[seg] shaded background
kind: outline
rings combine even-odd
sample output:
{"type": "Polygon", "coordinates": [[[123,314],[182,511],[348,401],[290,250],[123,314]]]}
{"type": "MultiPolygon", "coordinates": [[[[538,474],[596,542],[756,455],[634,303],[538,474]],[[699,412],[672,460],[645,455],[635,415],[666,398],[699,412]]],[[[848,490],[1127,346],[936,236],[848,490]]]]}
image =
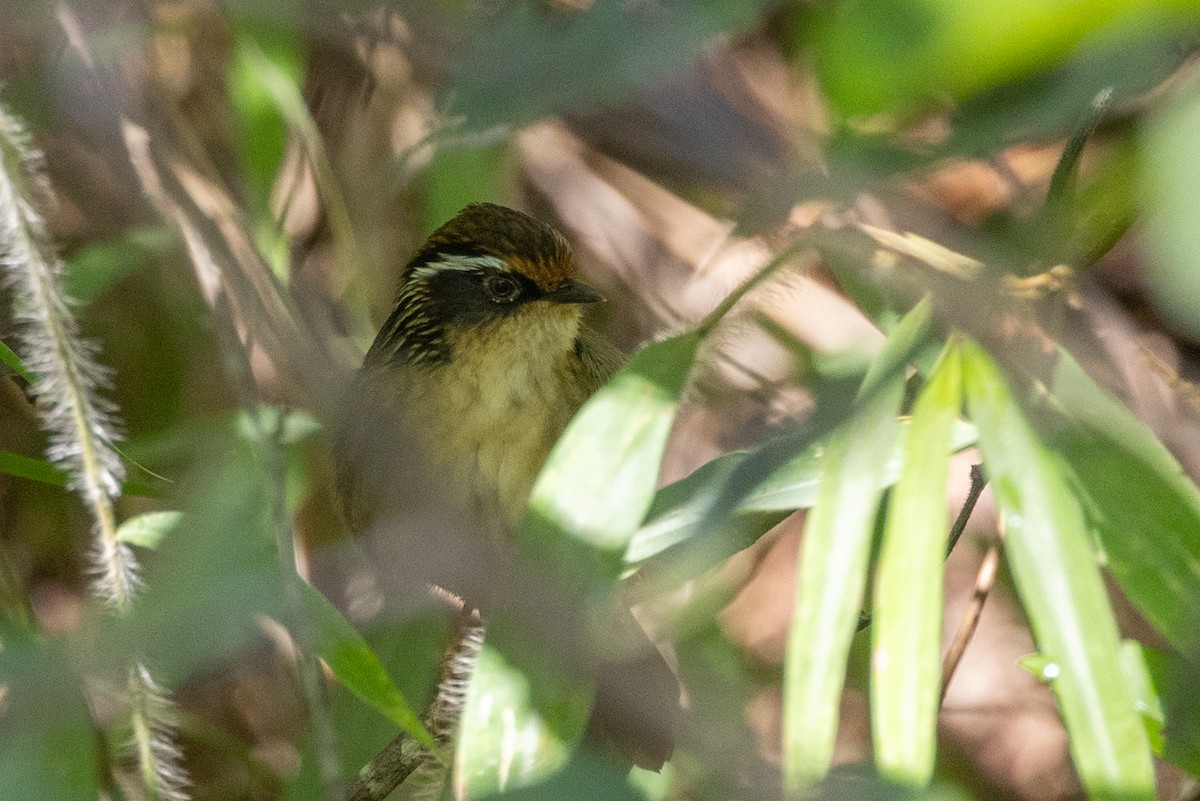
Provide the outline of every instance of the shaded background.
{"type": "MultiPolygon", "coordinates": [[[[400,268],[427,233],[469,202],[488,200],[518,207],[559,226],[574,244],[584,275],[611,300],[595,320],[625,350],[696,323],[797,231],[863,222],[916,233],[1019,274],[1035,275],[1061,262],[1086,268],[1056,330],[1092,356],[1087,369],[1152,427],[1193,476],[1200,466],[1193,378],[1200,292],[1182,266],[1198,202],[1175,195],[1170,173],[1200,176],[1196,145],[1174,151],[1170,114],[1195,117],[1196,12],[1185,3],[1029,4],[1012,2],[632,3],[226,3],[180,2],[10,3],[0,33],[0,98],[31,125],[59,200],[49,221],[86,334],[102,344],[101,360],[114,370],[110,393],[129,429],[124,449],[147,492],[122,499],[121,515],[182,506],[203,511],[212,535],[210,575],[201,554],[178,567],[150,565],[178,597],[164,628],[231,616],[195,642],[175,673],[185,757],[197,799],[303,798],[312,792],[310,745],[285,635],[244,612],[272,609],[269,581],[256,587],[252,491],[239,482],[239,434],[229,420],[237,404],[203,294],[181,244],[147,199],[120,136],[120,113],[141,112],[230,190],[251,232],[336,363],[352,366],[387,313],[400,268]],[[1099,196],[1083,229],[1057,230],[1041,212],[1056,163],[1102,90],[1112,93],[1081,160],[1081,189],[1099,196]],[[329,159],[315,167],[271,80],[298,88],[329,159]],[[72,30],[86,35],[100,71],[69,41],[72,30]],[[230,580],[227,564],[242,561],[247,577],[230,580]]],[[[702,631],[675,645],[689,705],[665,792],[674,799],[778,796],[780,678],[803,515],[796,515],[721,570],[737,597],[702,631]]],[[[680,478],[717,454],[759,443],[773,428],[812,410],[806,380],[877,351],[884,337],[818,264],[759,289],[727,324],[694,381],[662,469],[663,482],[680,478]],[[805,342],[817,358],[799,363],[763,319],[805,342]]],[[[1051,693],[1016,663],[1035,648],[1004,576],[947,695],[940,719],[939,779],[977,799],[1082,798],[1051,693]]],[[[404,585],[417,559],[411,541],[342,543],[330,500],[328,452],[319,433],[290,446],[309,573],[364,631],[400,686],[416,701],[427,697],[446,623],[404,585]]],[[[83,626],[87,520],[57,487],[0,474],[0,533],[10,562],[5,594],[51,634],[83,626]]],[[[947,567],[946,638],[956,627],[996,520],[987,495],[947,567]]],[[[869,761],[866,640],[856,641],[837,749],[839,763],[869,761]]],[[[331,700],[347,766],[358,766],[389,738],[390,724],[333,688],[331,700]]],[[[0,449],[38,457],[45,444],[17,380],[0,379],[0,449]]],[[[305,406],[307,395],[262,353],[250,362],[266,399],[305,406]]],[[[1163,764],[1160,797],[1196,798],[1195,782],[1163,764]]],[[[1157,636],[1114,591],[1125,634],[1155,644],[1157,636]]],[[[962,504],[972,452],[953,462],[948,511],[962,504]]],[[[13,709],[1,733],[9,744],[36,726],[13,709]]],[[[111,711],[93,699],[91,717],[111,726],[111,711]]]]}

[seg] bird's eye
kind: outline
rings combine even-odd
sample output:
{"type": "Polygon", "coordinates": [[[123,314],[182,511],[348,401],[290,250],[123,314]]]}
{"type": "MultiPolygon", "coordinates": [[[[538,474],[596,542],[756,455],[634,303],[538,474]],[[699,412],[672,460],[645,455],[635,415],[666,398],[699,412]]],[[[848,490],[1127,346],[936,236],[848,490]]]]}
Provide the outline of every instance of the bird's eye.
{"type": "Polygon", "coordinates": [[[514,301],[520,293],[520,285],[512,278],[502,275],[490,275],[484,278],[483,286],[490,299],[497,303],[508,303],[514,301]]]}

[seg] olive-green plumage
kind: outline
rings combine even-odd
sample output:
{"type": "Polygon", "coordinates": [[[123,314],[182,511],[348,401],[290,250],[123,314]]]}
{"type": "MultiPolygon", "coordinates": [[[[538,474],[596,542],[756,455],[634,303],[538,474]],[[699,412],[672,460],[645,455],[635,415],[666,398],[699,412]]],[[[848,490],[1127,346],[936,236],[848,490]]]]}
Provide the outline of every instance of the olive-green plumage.
{"type": "MultiPolygon", "coordinates": [[[[616,370],[621,354],[599,334],[582,325],[582,305],[602,299],[597,293],[574,279],[576,270],[570,246],[556,230],[519,212],[491,204],[471,205],[432,234],[405,268],[394,311],[382,327],[350,391],[351,398],[369,398],[377,413],[389,415],[414,440],[429,475],[448,492],[448,502],[460,504],[483,530],[500,537],[513,528],[523,514],[532,483],[554,442],[577,409],[616,370]]],[[[340,476],[353,527],[360,527],[369,513],[356,489],[354,442],[367,443],[380,431],[368,414],[351,414],[344,442],[340,476]]]]}

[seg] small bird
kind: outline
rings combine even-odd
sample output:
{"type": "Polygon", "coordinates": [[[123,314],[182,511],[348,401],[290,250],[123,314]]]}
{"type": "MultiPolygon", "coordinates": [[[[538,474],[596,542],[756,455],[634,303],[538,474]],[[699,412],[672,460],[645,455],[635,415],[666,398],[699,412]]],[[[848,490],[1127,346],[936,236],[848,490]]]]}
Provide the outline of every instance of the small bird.
{"type": "MultiPolygon", "coordinates": [[[[471,205],[434,232],[404,268],[394,307],[364,359],[347,399],[350,409],[338,438],[339,488],[351,528],[365,529],[379,509],[403,507],[405,489],[385,478],[388,456],[379,457],[378,440],[397,422],[417,453],[425,479],[495,542],[503,543],[523,518],[533,483],[552,446],[577,410],[618,369],[623,357],[609,341],[583,323],[583,307],[604,300],[599,293],[579,280],[570,244],[553,228],[510,208],[484,203],[471,205]]],[[[462,628],[443,661],[443,680],[428,722],[435,737],[447,743],[461,709],[467,675],[483,634],[478,617],[462,628]]],[[[670,737],[655,733],[649,747],[621,742],[643,735],[628,735],[603,699],[612,688],[613,671],[599,667],[599,692],[593,728],[631,761],[658,769],[671,751],[670,737]]],[[[679,686],[657,652],[647,644],[649,668],[632,659],[635,684],[664,687],[665,707],[676,708],[679,686]]],[[[659,726],[674,713],[659,714],[648,706],[638,710],[659,726]]],[[[427,784],[438,763],[430,763],[413,778],[427,784]]]]}
{"type": "MultiPolygon", "coordinates": [[[[501,541],[521,521],[533,482],[554,443],[581,404],[611,376],[622,360],[620,352],[596,331],[583,325],[583,306],[604,300],[600,294],[575,278],[576,266],[568,241],[556,230],[520,212],[494,204],[482,203],[469,206],[433,233],[404,269],[394,309],[368,351],[352,395],[369,395],[382,412],[401,419],[427,462],[425,467],[453,497],[445,499],[471,513],[474,523],[501,541]]],[[[365,523],[360,501],[355,496],[354,461],[343,459],[342,497],[349,496],[351,527],[365,523]]],[[[361,436],[372,437],[379,432],[368,420],[361,436]]]]}

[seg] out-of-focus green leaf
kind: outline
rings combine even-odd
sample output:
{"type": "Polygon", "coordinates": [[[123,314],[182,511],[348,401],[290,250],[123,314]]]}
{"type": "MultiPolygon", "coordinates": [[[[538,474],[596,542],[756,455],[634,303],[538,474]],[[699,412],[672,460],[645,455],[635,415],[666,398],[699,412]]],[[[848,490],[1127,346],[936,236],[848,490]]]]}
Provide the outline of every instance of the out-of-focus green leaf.
{"type": "MultiPolygon", "coordinates": [[[[26,479],[61,487],[65,487],[67,479],[65,474],[55,465],[47,461],[0,450],[0,472],[26,479]]],[[[143,482],[130,479],[123,487],[123,494],[146,497],[155,497],[160,494],[152,487],[143,482]]]]}
{"type": "Polygon", "coordinates": [[[591,692],[581,688],[580,694],[559,696],[552,707],[540,702],[536,698],[544,695],[531,686],[537,679],[510,664],[501,653],[485,643],[467,693],[467,701],[460,727],[454,757],[454,783],[466,798],[478,798],[492,793],[526,786],[546,779],[565,765],[586,721],[591,703],[591,692]]]}
{"type": "Polygon", "coordinates": [[[236,45],[236,57],[230,61],[229,82],[230,99],[237,113],[235,118],[244,171],[255,200],[260,210],[265,210],[284,155],[289,133],[289,127],[276,95],[272,93],[266,82],[270,79],[283,79],[298,87],[303,79],[304,52],[302,42],[294,29],[274,26],[262,30],[262,36],[254,36],[257,25],[245,24],[237,28],[241,36],[236,45]]]}
{"type": "Polygon", "coordinates": [[[279,563],[275,554],[262,475],[255,460],[242,448],[229,446],[217,476],[193,486],[178,536],[166,537],[158,546],[155,559],[147,563],[144,592],[135,602],[129,614],[104,622],[95,642],[81,643],[98,667],[108,664],[123,672],[128,653],[140,653],[165,684],[174,686],[197,670],[219,663],[244,646],[260,631],[261,617],[281,619],[283,594],[279,563]]]}
{"type": "Polygon", "coordinates": [[[518,123],[569,110],[589,110],[618,101],[643,88],[664,82],[689,66],[711,39],[721,33],[742,30],[759,21],[761,12],[774,4],[760,0],[707,0],[703,2],[662,2],[651,5],[632,5],[612,0],[599,0],[584,10],[541,7],[521,3],[509,8],[503,16],[481,33],[463,60],[451,97],[453,111],[466,116],[468,126],[482,130],[501,123],[518,123]]]}
{"type": "Polygon", "coordinates": [[[871,711],[876,760],[883,775],[898,783],[925,786],[932,778],[936,748],[936,721],[939,702],[942,604],[942,571],[948,530],[946,491],[953,428],[961,408],[961,380],[957,351],[950,345],[915,402],[904,450],[904,467],[892,495],[879,560],[874,595],[871,711]]]}
{"type": "Polygon", "coordinates": [[[2,362],[23,378],[27,382],[32,384],[36,380],[36,376],[25,364],[18,354],[2,341],[0,341],[0,362],[2,362]]]}
{"type": "Polygon", "coordinates": [[[644,801],[644,797],[625,779],[625,772],[612,762],[593,756],[583,754],[575,757],[560,771],[546,781],[498,795],[487,797],[509,801],[592,801],[597,798],[606,801],[644,801]]]}
{"type": "Polygon", "coordinates": [[[178,240],[164,227],[132,228],[111,239],[90,245],[74,253],[65,260],[63,284],[66,293],[75,303],[86,306],[102,295],[123,278],[149,266],[158,258],[177,246],[178,240]]]}
{"type": "Polygon", "coordinates": [[[1017,664],[1040,682],[1048,684],[1061,675],[1061,667],[1051,658],[1041,653],[1033,653],[1022,656],[1017,660],[1017,664]]]}
{"type": "Polygon", "coordinates": [[[27,479],[57,486],[66,486],[66,475],[53,464],[47,461],[24,456],[7,451],[0,451],[0,472],[27,479]]]}
{"type": "Polygon", "coordinates": [[[1119,641],[1115,620],[1087,535],[1083,514],[1058,460],[1035,435],[994,361],[978,346],[969,342],[962,345],[963,374],[970,415],[977,426],[986,470],[1005,523],[1006,550],[1020,598],[1030,620],[1040,652],[1060,669],[1052,683],[1068,734],[1070,750],[1085,787],[1093,798],[1154,799],[1154,776],[1148,739],[1122,677],[1119,664],[1119,641]]]}
{"type": "Polygon", "coordinates": [[[165,537],[178,526],[182,519],[182,513],[177,511],[159,511],[141,514],[123,521],[117,529],[117,539],[122,542],[149,549],[156,549],[165,537]]]}
{"type": "Polygon", "coordinates": [[[1200,83],[1191,80],[1145,127],[1142,154],[1142,209],[1148,232],[1147,242],[1151,258],[1147,266],[1150,293],[1158,309],[1176,326],[1194,339],[1200,336],[1200,272],[1195,268],[1200,261],[1200,228],[1194,223],[1200,214],[1200,198],[1196,197],[1195,187],[1200,179],[1200,151],[1194,135],[1200,123],[1200,83]]]}
{"type": "Polygon", "coordinates": [[[405,697],[392,681],[386,670],[366,641],[325,597],[305,581],[303,587],[305,606],[312,624],[317,653],[342,684],[360,699],[391,720],[431,750],[435,748],[433,740],[405,697]]]}
{"type": "Polygon", "coordinates": [[[1105,565],[1116,578],[1125,594],[1163,635],[1183,652],[1197,646],[1200,616],[1200,490],[1148,428],[1127,409],[1097,386],[1069,354],[1061,350],[1044,399],[1053,413],[1044,422],[1046,440],[1066,461],[1077,479],[1076,492],[1086,500],[1085,509],[1089,522],[1096,528],[1104,550],[1105,565]]]}
{"type": "Polygon", "coordinates": [[[969,801],[972,797],[963,790],[941,781],[935,782],[930,788],[918,788],[889,782],[874,774],[869,765],[854,764],[836,767],[816,790],[813,797],[827,801],[969,801]]]}
{"type": "Polygon", "coordinates": [[[37,801],[94,801],[98,796],[94,727],[77,678],[68,669],[69,657],[57,643],[36,644],[6,639],[0,658],[0,682],[5,688],[4,710],[0,718],[0,782],[6,796],[37,801]]]}
{"type": "Polygon", "coordinates": [[[903,394],[905,361],[925,338],[929,325],[929,304],[921,303],[900,322],[865,378],[857,410],[831,437],[826,453],[817,499],[809,516],[801,550],[794,619],[788,638],[784,669],[783,748],[784,783],[789,792],[798,792],[824,777],[831,765],[847,657],[862,605],[874,520],[882,492],[882,473],[899,432],[898,413],[903,394]]]}
{"type": "Polygon", "coordinates": [[[1144,652],[1144,647],[1138,642],[1131,640],[1124,640],[1121,644],[1121,667],[1130,693],[1145,726],[1148,738],[1155,753],[1159,756],[1163,755],[1163,736],[1164,714],[1160,698],[1144,652]]]}
{"type": "MultiPolygon", "coordinates": [[[[1137,646],[1137,653],[1148,676],[1134,677],[1132,681],[1136,698],[1145,701],[1146,708],[1141,710],[1156,750],[1162,758],[1188,771],[1193,777],[1200,778],[1200,682],[1200,665],[1194,660],[1169,652],[1137,646]],[[1159,723],[1159,738],[1153,736],[1153,727],[1159,723]]],[[[1126,643],[1130,651],[1137,644],[1126,643]]]]}
{"type": "Polygon", "coordinates": [[[552,451],[533,488],[529,513],[517,533],[517,543],[565,578],[585,599],[596,592],[608,593],[621,570],[623,554],[652,501],[662,455],[701,336],[689,332],[643,348],[632,357],[614,378],[583,406],[552,451]]]}
{"type": "MultiPolygon", "coordinates": [[[[962,99],[1045,72],[1071,55],[1077,48],[1116,33],[1140,33],[1144,28],[1170,20],[1195,24],[1195,7],[1186,2],[1142,0],[1084,0],[1052,4],[1013,0],[985,0],[961,4],[948,0],[886,0],[874,3],[846,0],[821,6],[800,33],[816,48],[818,69],[823,86],[839,110],[851,115],[918,109],[929,104],[962,99]],[[1179,10],[1191,13],[1170,16],[1179,10]]],[[[1099,83],[1089,90],[1094,93],[1105,83],[1099,83]]],[[[1071,85],[1065,81],[1050,90],[1071,85]]]]}
{"type": "MultiPolygon", "coordinates": [[[[706,463],[686,477],[658,490],[645,521],[632,538],[625,556],[626,564],[635,565],[689,540],[710,540],[712,565],[753,544],[762,534],[796,510],[809,508],[816,500],[826,447],[823,442],[799,453],[774,472],[739,503],[728,521],[729,529],[714,530],[703,525],[716,488],[724,485],[740,463],[752,455],[747,451],[731,452],[706,463]]],[[[904,460],[904,449],[910,426],[910,420],[901,419],[896,448],[885,461],[881,488],[888,488],[898,480],[904,460]]],[[[973,445],[976,440],[974,426],[957,419],[952,429],[950,452],[958,452],[973,445]]]]}

